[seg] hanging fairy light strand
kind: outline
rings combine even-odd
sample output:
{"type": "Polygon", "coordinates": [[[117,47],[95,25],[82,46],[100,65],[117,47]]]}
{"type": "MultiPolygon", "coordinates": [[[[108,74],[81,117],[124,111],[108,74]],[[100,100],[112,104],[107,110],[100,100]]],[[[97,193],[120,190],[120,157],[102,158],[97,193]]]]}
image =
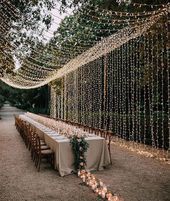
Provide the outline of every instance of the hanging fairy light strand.
{"type": "MultiPolygon", "coordinates": [[[[70,70],[70,62],[73,63],[74,59],[73,60],[72,62],[72,59],[69,63],[68,61],[68,65],[67,64],[63,66],[65,66],[69,66],[69,70],[70,70]]],[[[44,85],[44,83],[48,83],[47,82],[47,79],[45,77],[46,80],[44,81],[45,82],[40,84],[43,84],[41,86],[44,85]]],[[[51,79],[48,79],[48,82],[51,81],[51,79]]],[[[86,63],[90,62],[91,61],[86,61],[86,63]]],[[[93,56],[93,61],[95,59],[93,56]]],[[[46,63],[47,65],[49,64],[47,63],[46,63]]],[[[92,49],[94,50],[93,47],[92,49]]],[[[110,49],[109,51],[111,51],[110,49]]],[[[81,65],[83,65],[82,63],[81,65]]],[[[76,68],[78,68],[77,66],[76,68]]],[[[73,68],[72,70],[74,70],[73,68]]],[[[55,79],[54,77],[53,79],[55,79]]],[[[23,85],[23,83],[21,84],[23,85]]],[[[39,86],[41,85],[37,85],[39,86]]],[[[151,26],[151,25],[150,24],[150,26],[151,26]]],[[[98,44],[97,43],[97,45],[98,45],[98,44]]],[[[120,45],[121,45],[121,44],[120,43],[120,45]]],[[[116,48],[116,47],[115,46],[115,48],[116,48]]],[[[87,52],[88,52],[88,51],[87,50],[87,52]]],[[[96,56],[96,58],[97,58],[97,57],[96,56]]],[[[78,59],[79,59],[79,58],[78,57],[78,59]]],[[[41,63],[42,63],[42,62],[41,61],[41,63]]],[[[43,62],[43,64],[44,64],[44,63],[43,62]]],[[[62,66],[61,65],[61,67],[62,67],[62,66]]],[[[70,72],[71,71],[69,71],[69,72],[70,72]]],[[[56,73],[56,72],[55,71],[55,73],[56,73]]],[[[58,75],[58,72],[57,73],[58,75]]],[[[53,78],[53,75],[52,76],[53,78]]],[[[62,75],[61,74],[61,76],[62,76],[62,75]]],[[[9,77],[8,78],[9,80],[9,77]]],[[[14,85],[15,85],[15,84],[14,83],[14,85]]],[[[19,87],[19,86],[18,85],[18,87],[19,87]]],[[[23,87],[24,87],[25,86],[23,86],[23,87]]]]}

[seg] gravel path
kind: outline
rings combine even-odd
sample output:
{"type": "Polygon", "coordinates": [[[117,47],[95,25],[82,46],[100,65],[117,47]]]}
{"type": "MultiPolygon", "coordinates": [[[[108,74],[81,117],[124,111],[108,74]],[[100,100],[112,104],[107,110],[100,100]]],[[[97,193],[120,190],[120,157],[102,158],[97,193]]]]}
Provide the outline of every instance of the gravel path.
{"type": "MultiPolygon", "coordinates": [[[[52,170],[48,165],[44,164],[42,167],[40,172],[37,171],[30,157],[30,153],[26,148],[20,136],[15,128],[13,114],[22,113],[23,112],[6,104],[0,111],[1,120],[0,121],[0,193],[0,201],[98,201],[100,200],[88,187],[81,185],[81,180],[74,175],[70,175],[65,177],[60,177],[57,171],[52,170]]],[[[170,166],[150,158],[144,158],[146,157],[134,153],[114,145],[112,148],[112,156],[113,166],[103,171],[95,172],[96,175],[104,181],[108,185],[112,192],[116,192],[124,197],[125,201],[170,201],[170,166]]]]}

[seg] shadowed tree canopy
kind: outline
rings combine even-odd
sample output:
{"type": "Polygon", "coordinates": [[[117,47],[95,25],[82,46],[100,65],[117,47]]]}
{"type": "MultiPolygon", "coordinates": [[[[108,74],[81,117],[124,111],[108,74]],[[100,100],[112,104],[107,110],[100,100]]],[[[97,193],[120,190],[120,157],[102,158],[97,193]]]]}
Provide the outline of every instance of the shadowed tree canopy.
{"type": "Polygon", "coordinates": [[[43,113],[48,114],[49,110],[48,110],[49,108],[48,103],[49,105],[48,94],[49,94],[47,85],[43,87],[35,89],[27,90],[16,89],[11,87],[0,81],[0,108],[2,107],[5,102],[6,101],[10,102],[10,104],[21,109],[26,110],[37,113],[43,113]]]}
{"type": "Polygon", "coordinates": [[[1,34],[0,41],[0,73],[2,77],[4,72],[11,73],[15,66],[14,64],[13,57],[16,56],[18,58],[23,57],[22,52],[26,51],[30,46],[35,46],[39,40],[39,36],[41,36],[44,30],[48,30],[51,25],[52,18],[49,12],[55,5],[53,0],[9,0],[11,1],[2,0],[0,6],[0,19],[1,23],[0,36],[1,34]],[[9,61],[13,61],[10,64],[9,61]]]}
{"type": "Polygon", "coordinates": [[[129,0],[125,1],[117,0],[70,0],[58,0],[62,2],[62,6],[63,10],[67,7],[74,7],[78,5],[85,5],[83,4],[90,5],[97,5],[101,7],[102,8],[110,10],[115,9],[113,10],[118,9],[118,10],[122,9],[122,7],[126,6],[130,6],[130,3],[138,3],[151,5],[150,4],[156,5],[159,4],[165,4],[169,2],[168,0],[136,0],[129,0]],[[121,7],[119,6],[120,4],[121,6],[121,7]]]}

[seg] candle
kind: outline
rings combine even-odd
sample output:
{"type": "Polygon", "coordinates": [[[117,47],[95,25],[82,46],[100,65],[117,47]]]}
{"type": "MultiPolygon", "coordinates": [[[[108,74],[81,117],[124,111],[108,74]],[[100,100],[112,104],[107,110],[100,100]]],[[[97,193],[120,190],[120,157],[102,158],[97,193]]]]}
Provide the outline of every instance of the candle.
{"type": "Polygon", "coordinates": [[[118,196],[114,195],[116,196],[113,196],[111,201],[119,201],[119,200],[118,196]]]}
{"type": "Polygon", "coordinates": [[[84,183],[86,179],[85,175],[82,175],[82,179],[84,183]]]}
{"type": "Polygon", "coordinates": [[[107,190],[107,187],[105,186],[104,185],[103,190],[106,194],[107,190]]]}
{"type": "Polygon", "coordinates": [[[87,177],[90,177],[91,176],[90,172],[87,172],[87,177]]]}
{"type": "Polygon", "coordinates": [[[98,194],[101,195],[102,193],[101,189],[100,191],[99,189],[98,194]]]}
{"type": "Polygon", "coordinates": [[[103,182],[101,180],[99,183],[101,187],[103,186],[103,182]]]}
{"type": "Polygon", "coordinates": [[[80,169],[78,172],[78,176],[82,175],[81,174],[80,169]]]}
{"type": "Polygon", "coordinates": [[[95,190],[95,191],[98,195],[99,190],[97,187],[95,190]]]}
{"type": "Polygon", "coordinates": [[[89,182],[89,186],[92,186],[93,185],[93,181],[91,179],[89,182]]]}
{"type": "Polygon", "coordinates": [[[112,197],[112,193],[108,192],[107,194],[106,192],[106,198],[110,201],[111,197],[112,197]]]}
{"type": "Polygon", "coordinates": [[[108,198],[108,201],[113,201],[112,196],[108,198]]]}
{"type": "Polygon", "coordinates": [[[81,173],[84,174],[85,174],[86,171],[85,170],[81,170],[81,173]]]}
{"type": "Polygon", "coordinates": [[[103,198],[105,198],[105,193],[102,189],[101,196],[103,198]]]}
{"type": "Polygon", "coordinates": [[[95,180],[95,179],[94,175],[91,174],[92,179],[95,180]]]}
{"type": "Polygon", "coordinates": [[[95,185],[97,184],[93,184],[92,186],[92,190],[95,190],[97,186],[95,185]]]}

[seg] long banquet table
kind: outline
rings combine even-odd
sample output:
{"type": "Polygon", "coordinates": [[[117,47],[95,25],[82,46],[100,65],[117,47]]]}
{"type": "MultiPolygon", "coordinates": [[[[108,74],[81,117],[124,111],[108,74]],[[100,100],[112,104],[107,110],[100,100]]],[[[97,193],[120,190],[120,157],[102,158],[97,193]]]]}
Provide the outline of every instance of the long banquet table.
{"type": "MultiPolygon", "coordinates": [[[[74,166],[74,158],[72,150],[69,139],[63,135],[58,134],[57,132],[36,121],[29,117],[25,115],[21,115],[18,117],[35,127],[37,133],[40,137],[40,138],[44,139],[47,145],[54,151],[55,155],[55,169],[57,169],[58,170],[60,175],[63,176],[70,174],[75,171],[74,166]]],[[[91,134],[91,135],[84,139],[88,142],[89,146],[88,150],[86,154],[87,167],[86,167],[88,171],[96,170],[100,170],[104,167],[110,164],[110,158],[108,149],[107,144],[104,138],[91,134]]]]}

